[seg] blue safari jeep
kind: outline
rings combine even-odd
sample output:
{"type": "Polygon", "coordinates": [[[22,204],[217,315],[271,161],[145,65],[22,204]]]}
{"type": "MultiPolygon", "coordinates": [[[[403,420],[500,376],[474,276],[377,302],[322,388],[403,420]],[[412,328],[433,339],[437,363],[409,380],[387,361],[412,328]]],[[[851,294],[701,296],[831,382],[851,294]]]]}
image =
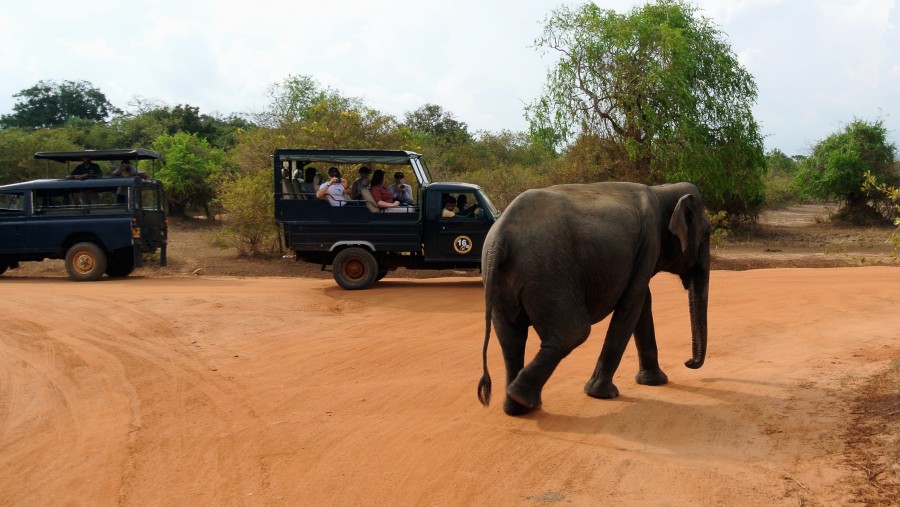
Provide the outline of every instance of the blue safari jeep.
{"type": "MultiPolygon", "coordinates": [[[[71,278],[78,281],[93,281],[105,274],[111,277],[128,276],[135,267],[143,266],[143,254],[159,251],[159,264],[166,266],[167,225],[164,188],[160,181],[143,177],[100,177],[81,179],[43,179],[0,186],[0,274],[24,261],[40,261],[46,259],[65,259],[66,270],[71,278]]],[[[148,150],[94,150],[86,152],[40,152],[34,158],[65,162],[79,160],[87,155],[93,160],[160,159],[159,154],[148,150]]]]}

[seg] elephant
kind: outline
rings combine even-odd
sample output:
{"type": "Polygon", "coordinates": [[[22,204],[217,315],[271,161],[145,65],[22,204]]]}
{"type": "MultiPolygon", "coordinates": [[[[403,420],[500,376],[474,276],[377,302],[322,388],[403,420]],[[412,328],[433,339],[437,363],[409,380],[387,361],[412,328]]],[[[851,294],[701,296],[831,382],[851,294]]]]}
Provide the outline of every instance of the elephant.
{"type": "Polygon", "coordinates": [[[602,182],[589,184],[565,184],[525,191],[514,199],[488,233],[482,253],[482,272],[485,291],[486,327],[483,349],[483,375],[478,386],[478,399],[485,407],[490,404],[491,380],[486,363],[492,323],[501,347],[506,370],[506,397],[503,408],[506,415],[523,415],[542,407],[541,390],[561,360],[588,338],[592,325],[613,314],[595,370],[584,387],[585,394],[597,398],[613,398],[620,394],[612,379],[633,333],[640,363],[636,383],[654,386],[668,383],[668,377],[659,367],[649,282],[654,275],[662,271],[677,274],[688,293],[692,339],[692,358],[684,363],[689,368],[701,368],[706,357],[711,228],[699,189],[689,182],[653,186],[623,182],[602,182]],[[533,326],[540,339],[540,349],[527,367],[524,358],[529,326],[533,326]]]}

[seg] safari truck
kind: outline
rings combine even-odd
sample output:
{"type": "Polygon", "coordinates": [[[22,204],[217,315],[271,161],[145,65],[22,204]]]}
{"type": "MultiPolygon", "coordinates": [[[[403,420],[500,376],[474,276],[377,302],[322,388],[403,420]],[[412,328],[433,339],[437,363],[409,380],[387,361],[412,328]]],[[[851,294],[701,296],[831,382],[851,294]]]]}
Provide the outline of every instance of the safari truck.
{"type": "Polygon", "coordinates": [[[421,154],[399,150],[328,150],[282,149],[274,153],[274,191],[276,220],[283,226],[283,242],[300,260],[321,265],[324,271],[330,267],[337,285],[349,290],[368,288],[398,267],[421,270],[439,270],[446,269],[479,270],[483,243],[487,232],[500,215],[480,186],[466,183],[434,182],[421,154]],[[406,184],[412,183],[413,203],[389,208],[380,208],[366,187],[360,198],[334,202],[317,198],[316,193],[331,167],[337,168],[350,186],[361,166],[384,171],[386,180],[393,181],[396,173],[404,173],[406,184]],[[444,211],[447,202],[464,197],[469,206],[448,216],[444,211]]]}
{"type": "Polygon", "coordinates": [[[45,259],[64,259],[68,276],[77,281],[95,281],[105,273],[111,277],[124,277],[143,264],[143,254],[159,252],[159,265],[166,266],[167,224],[163,184],[154,179],[95,176],[82,179],[67,178],[67,167],[49,167],[50,161],[69,163],[88,157],[93,161],[113,161],[117,164],[122,160],[161,160],[159,153],[148,150],[91,150],[85,151],[36,153],[34,158],[48,160],[47,176],[53,173],[63,177],[0,185],[0,274],[24,261],[41,261],[45,259]]]}

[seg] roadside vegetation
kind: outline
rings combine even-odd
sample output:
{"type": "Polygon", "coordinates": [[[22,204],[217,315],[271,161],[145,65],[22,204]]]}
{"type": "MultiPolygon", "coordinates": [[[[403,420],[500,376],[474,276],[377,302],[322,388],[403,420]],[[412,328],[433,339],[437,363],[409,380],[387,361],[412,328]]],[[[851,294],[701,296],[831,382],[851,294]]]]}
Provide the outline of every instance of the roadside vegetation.
{"type": "Polygon", "coordinates": [[[270,156],[276,148],[362,148],[405,149],[425,154],[435,179],[479,183],[501,209],[524,190],[557,184],[620,180],[652,184],[687,180],[700,186],[716,228],[716,242],[727,241],[731,226],[754,221],[765,207],[783,206],[815,199],[841,202],[840,219],[870,224],[898,219],[900,177],[895,149],[880,119],[848,119],[847,125],[812,147],[810,153],[788,155],[777,149],[764,153],[762,134],[751,110],[758,96],[755,81],[733,54],[725,34],[686,1],[657,0],[623,13],[592,5],[564,6],[550,12],[534,47],[559,58],[547,73],[542,93],[524,108],[529,131],[471,131],[466,123],[440,105],[427,103],[397,118],[304,75],[290,75],[269,87],[268,103],[257,111],[230,114],[204,113],[189,104],[170,105],[137,97],[123,110],[110,103],[101,91],[87,81],[41,81],[13,96],[18,100],[10,113],[0,115],[0,184],[66,174],[62,166],[50,175],[45,164],[32,160],[36,151],[149,147],[162,153],[166,160],[153,174],[167,185],[170,213],[177,217],[203,216],[221,222],[218,240],[245,256],[281,255],[273,213],[270,156]]]}

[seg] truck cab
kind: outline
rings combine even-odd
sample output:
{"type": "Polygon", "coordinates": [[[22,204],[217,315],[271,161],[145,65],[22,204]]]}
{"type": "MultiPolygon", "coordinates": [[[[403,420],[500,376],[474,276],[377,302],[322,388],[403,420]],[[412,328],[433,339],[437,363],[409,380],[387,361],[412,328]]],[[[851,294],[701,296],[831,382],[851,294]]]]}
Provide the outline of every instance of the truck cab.
{"type": "Polygon", "coordinates": [[[458,269],[480,269],[482,248],[487,233],[500,214],[479,185],[454,182],[433,182],[426,163],[419,153],[400,150],[322,150],[282,149],[273,153],[275,212],[276,220],[282,225],[284,245],[294,252],[298,260],[320,264],[325,270],[330,267],[337,284],[346,289],[366,289],[398,267],[423,270],[458,269]],[[336,202],[316,198],[316,192],[327,179],[328,168],[336,167],[350,186],[361,166],[384,171],[388,178],[399,172],[407,176],[407,184],[411,183],[414,198],[412,204],[380,209],[367,188],[359,198],[336,202]],[[452,211],[447,202],[466,201],[465,208],[452,211]]]}

